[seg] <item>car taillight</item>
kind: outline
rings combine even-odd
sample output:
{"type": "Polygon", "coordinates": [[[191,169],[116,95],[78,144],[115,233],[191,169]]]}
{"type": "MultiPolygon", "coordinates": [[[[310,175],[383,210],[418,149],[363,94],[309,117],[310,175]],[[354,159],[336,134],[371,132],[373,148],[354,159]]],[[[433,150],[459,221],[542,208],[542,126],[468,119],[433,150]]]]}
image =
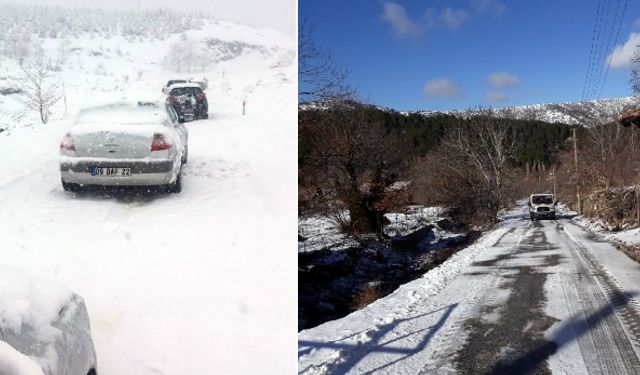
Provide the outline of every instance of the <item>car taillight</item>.
{"type": "Polygon", "coordinates": [[[170,149],[173,145],[170,140],[165,137],[164,134],[159,133],[155,133],[154,136],[151,147],[151,151],[158,151],[170,149]]]}
{"type": "Polygon", "coordinates": [[[75,151],[75,147],[72,139],[69,133],[67,133],[63,139],[60,144],[60,149],[70,150],[71,151],[75,151]]]}
{"type": "Polygon", "coordinates": [[[177,100],[176,96],[171,95],[170,94],[169,99],[173,101],[177,100]]]}
{"type": "Polygon", "coordinates": [[[206,98],[206,94],[202,93],[200,94],[199,94],[195,97],[199,100],[202,100],[206,98]]]}

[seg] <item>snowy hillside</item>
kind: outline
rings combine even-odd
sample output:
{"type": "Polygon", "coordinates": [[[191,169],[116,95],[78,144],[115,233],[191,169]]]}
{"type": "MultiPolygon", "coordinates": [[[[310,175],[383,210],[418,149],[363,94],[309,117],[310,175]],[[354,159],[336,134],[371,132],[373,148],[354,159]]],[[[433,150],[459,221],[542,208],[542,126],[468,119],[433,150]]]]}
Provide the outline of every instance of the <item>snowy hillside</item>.
{"type": "Polygon", "coordinates": [[[89,312],[98,360],[98,374],[171,374],[292,373],[293,335],[282,335],[295,322],[295,268],[289,264],[290,253],[282,250],[293,245],[295,233],[296,156],[295,119],[296,93],[295,41],[277,32],[192,16],[188,22],[163,23],[163,13],[147,24],[135,13],[107,13],[98,18],[89,10],[46,9],[35,18],[27,12],[0,13],[0,25],[7,27],[7,17],[17,17],[15,24],[32,32],[16,42],[28,51],[20,56],[5,53],[8,39],[1,39],[0,62],[0,183],[0,225],[3,241],[0,264],[61,283],[84,297],[89,312]],[[189,161],[183,172],[183,192],[175,195],[158,194],[102,193],[71,194],[61,190],[59,166],[59,142],[81,108],[111,101],[161,100],[161,89],[169,78],[191,78],[208,80],[209,119],[189,122],[189,161]],[[51,83],[58,83],[67,98],[53,106],[49,123],[43,125],[37,113],[26,110],[16,99],[23,89],[20,58],[26,63],[42,56],[51,68],[51,83]],[[49,19],[49,12],[68,27],[47,25],[46,32],[36,25],[49,19]],[[139,35],[129,31],[140,21],[139,35]],[[242,115],[243,100],[246,104],[246,116],[242,115]]]}
{"type": "MultiPolygon", "coordinates": [[[[512,108],[499,108],[495,109],[498,115],[512,115],[518,119],[542,121],[552,123],[563,123],[573,125],[575,124],[587,126],[593,125],[594,121],[612,121],[622,113],[638,106],[637,98],[633,97],[622,97],[624,98],[605,99],[581,102],[572,102],[553,104],[553,103],[511,107],[512,108]]],[[[465,117],[474,115],[475,110],[457,110],[455,111],[440,112],[434,111],[419,111],[422,115],[430,116],[442,113],[460,115],[465,117]]]]}
{"type": "MultiPolygon", "coordinates": [[[[598,122],[612,121],[622,113],[632,109],[638,108],[639,104],[637,97],[624,97],[620,98],[604,99],[581,102],[551,103],[499,108],[493,109],[497,115],[512,116],[518,119],[542,121],[552,123],[563,123],[572,125],[576,124],[586,126],[590,126],[598,122]]],[[[406,115],[417,113],[427,117],[445,114],[467,117],[472,116],[479,111],[470,108],[469,110],[436,111],[405,111],[400,113],[406,115]]],[[[328,102],[317,101],[298,104],[300,110],[322,109],[327,107],[328,102]]],[[[379,106],[371,106],[384,111],[391,111],[392,109],[379,106]]]]}

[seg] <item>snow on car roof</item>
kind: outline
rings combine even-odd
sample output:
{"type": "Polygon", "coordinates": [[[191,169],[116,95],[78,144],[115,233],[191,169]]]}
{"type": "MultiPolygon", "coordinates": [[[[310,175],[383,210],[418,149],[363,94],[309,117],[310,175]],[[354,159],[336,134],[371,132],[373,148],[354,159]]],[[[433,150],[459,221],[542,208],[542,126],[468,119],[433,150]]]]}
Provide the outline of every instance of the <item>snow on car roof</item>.
{"type": "Polygon", "coordinates": [[[124,102],[119,102],[97,107],[88,108],[81,111],[76,120],[76,124],[87,123],[106,123],[129,124],[153,124],[162,122],[166,117],[166,110],[161,106],[156,103],[148,102],[140,102],[136,103],[124,102]]]}
{"type": "Polygon", "coordinates": [[[187,88],[192,87],[201,88],[200,84],[195,83],[191,82],[186,82],[188,83],[177,83],[172,85],[167,88],[170,90],[176,88],[187,88]]]}

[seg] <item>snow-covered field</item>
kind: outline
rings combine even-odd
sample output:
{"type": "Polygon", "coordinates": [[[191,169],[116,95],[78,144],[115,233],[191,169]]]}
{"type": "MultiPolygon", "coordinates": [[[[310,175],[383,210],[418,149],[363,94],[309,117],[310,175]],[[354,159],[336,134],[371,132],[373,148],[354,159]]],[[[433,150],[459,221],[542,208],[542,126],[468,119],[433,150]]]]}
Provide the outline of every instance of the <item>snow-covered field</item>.
{"type": "MultiPolygon", "coordinates": [[[[62,71],[54,79],[64,82],[67,99],[67,116],[62,101],[57,104],[48,125],[39,124],[36,114],[26,113],[11,96],[0,96],[0,121],[8,130],[0,134],[0,231],[2,238],[0,262],[30,274],[59,281],[84,297],[89,312],[98,360],[98,374],[187,374],[288,373],[295,372],[293,323],[296,319],[295,279],[294,259],[286,249],[294,246],[296,211],[296,94],[295,41],[274,32],[230,23],[207,21],[201,29],[185,32],[194,39],[206,37],[263,48],[247,48],[196,73],[177,73],[167,70],[162,61],[178,34],[164,40],[135,40],[131,42],[117,36],[106,38],[83,35],[70,39],[62,71]],[[210,118],[189,123],[189,163],[184,167],[183,192],[177,195],[93,194],[74,195],[61,190],[58,155],[59,142],[78,111],[83,107],[116,100],[160,99],[160,90],[169,78],[207,77],[210,118]],[[242,115],[242,101],[246,99],[246,116],[242,115]]],[[[20,72],[15,60],[0,59],[2,82],[14,83],[20,72]]],[[[43,46],[49,55],[59,52],[61,39],[44,39],[43,46]]]]}

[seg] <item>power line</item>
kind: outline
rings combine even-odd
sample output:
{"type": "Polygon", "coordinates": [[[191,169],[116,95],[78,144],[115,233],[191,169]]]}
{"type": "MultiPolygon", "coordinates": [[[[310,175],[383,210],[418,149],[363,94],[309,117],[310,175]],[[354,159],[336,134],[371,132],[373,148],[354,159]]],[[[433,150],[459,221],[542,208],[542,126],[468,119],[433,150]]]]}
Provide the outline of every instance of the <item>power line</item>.
{"type": "Polygon", "coordinates": [[[592,36],[591,47],[589,55],[586,74],[581,97],[581,100],[585,100],[586,96],[587,87],[590,86],[589,84],[593,62],[593,57],[596,38],[597,31],[599,28],[600,18],[600,14],[601,14],[600,10],[602,6],[602,0],[599,0],[598,5],[596,12],[596,17],[594,23],[594,27],[592,36]]]}
{"type": "MultiPolygon", "coordinates": [[[[607,32],[608,26],[609,16],[609,12],[611,1],[607,0],[606,3],[606,12],[603,18],[604,22],[601,25],[600,32],[598,36],[596,50],[596,54],[595,58],[594,63],[596,70],[592,77],[590,84],[590,88],[588,92],[588,98],[593,100],[594,94],[594,87],[597,87],[601,78],[603,65],[602,62],[604,59],[603,53],[607,46],[602,46],[601,41],[604,42],[605,36],[607,32]]],[[[613,22],[612,24],[611,30],[613,30],[613,22]]]]}
{"type": "MultiPolygon", "coordinates": [[[[628,0],[625,0],[624,3],[623,9],[619,21],[615,39],[614,41],[614,45],[617,44],[623,20],[625,16],[628,0]]],[[[611,60],[613,55],[613,51],[612,49],[606,64],[606,69],[604,78],[601,85],[598,93],[598,97],[600,97],[602,93],[606,80],[608,76],[608,72],[610,67],[611,60]]]]}

